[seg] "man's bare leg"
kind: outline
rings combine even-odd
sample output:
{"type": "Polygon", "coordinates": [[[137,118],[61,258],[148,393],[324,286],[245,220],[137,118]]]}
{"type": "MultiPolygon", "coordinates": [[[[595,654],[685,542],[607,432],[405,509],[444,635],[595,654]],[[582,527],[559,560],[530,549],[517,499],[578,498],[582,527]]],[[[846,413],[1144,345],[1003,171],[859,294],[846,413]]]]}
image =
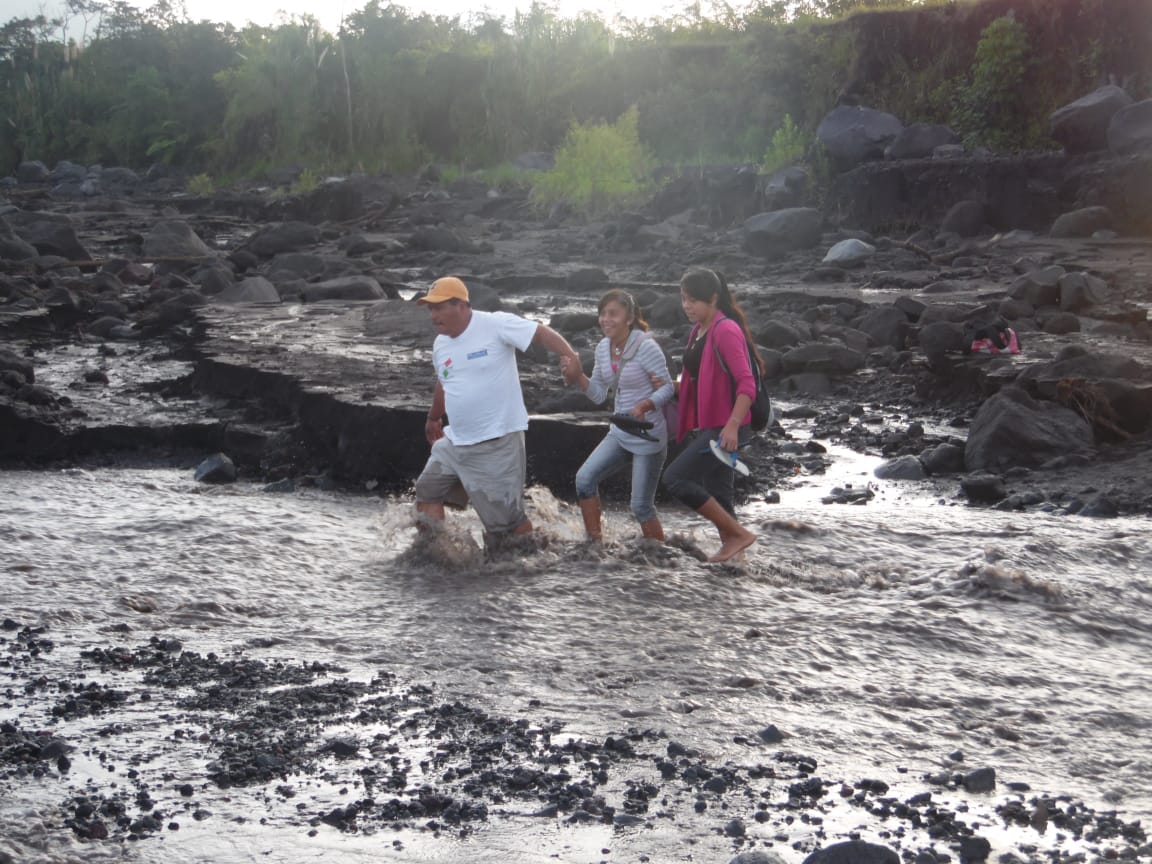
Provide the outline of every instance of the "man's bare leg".
{"type": "Polygon", "coordinates": [[[418,514],[417,523],[418,530],[430,530],[435,522],[442,526],[446,519],[445,506],[442,502],[425,502],[417,501],[416,508],[418,514]]]}

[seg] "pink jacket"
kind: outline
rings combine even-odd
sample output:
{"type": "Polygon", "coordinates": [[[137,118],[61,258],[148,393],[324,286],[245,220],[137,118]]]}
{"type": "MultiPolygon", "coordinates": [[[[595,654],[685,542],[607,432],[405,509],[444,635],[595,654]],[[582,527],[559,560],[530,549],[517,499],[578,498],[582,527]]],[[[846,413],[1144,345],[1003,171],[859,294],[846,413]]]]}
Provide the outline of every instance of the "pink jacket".
{"type": "MultiPolygon", "coordinates": [[[[724,426],[730,418],[736,395],[743,394],[755,399],[755,380],[752,374],[746,340],[741,327],[718,310],[706,336],[701,362],[698,385],[687,372],[683,370],[680,381],[677,440],[681,440],[694,429],[724,426]],[[718,361],[713,345],[718,348],[731,375],[731,380],[718,361]],[[732,378],[736,384],[736,393],[732,393],[732,378]]],[[[688,341],[689,346],[700,328],[698,324],[689,334],[688,341]]],[[[750,424],[750,410],[740,425],[750,424]]]]}

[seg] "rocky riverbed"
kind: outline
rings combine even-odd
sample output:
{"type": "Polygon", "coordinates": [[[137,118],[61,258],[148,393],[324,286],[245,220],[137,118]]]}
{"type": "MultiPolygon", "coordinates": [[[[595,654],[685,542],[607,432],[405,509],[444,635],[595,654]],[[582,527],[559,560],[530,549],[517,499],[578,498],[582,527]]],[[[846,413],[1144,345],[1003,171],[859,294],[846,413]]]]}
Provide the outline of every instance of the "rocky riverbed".
{"type": "MultiPolygon", "coordinates": [[[[1087,237],[993,230],[977,216],[945,214],[945,230],[930,226],[899,236],[821,223],[817,211],[799,206],[772,211],[778,224],[726,222],[761,206],[764,192],[720,168],[713,176],[672,182],[647,212],[592,225],[540,219],[523,196],[470,185],[368,178],[332,181],[301,201],[251,194],[207,201],[178,196],[57,201],[46,187],[14,188],[5,218],[0,316],[4,339],[0,457],[21,464],[111,455],[224,452],[245,476],[403,489],[422,463],[421,414],[428,402],[429,325],[412,299],[440,274],[457,273],[469,280],[478,308],[508,308],[554,325],[589,355],[597,337],[594,300],[610,286],[634,291],[675,366],[686,330],[677,295],[678,277],[689,266],[714,266],[730,276],[770,368],[784,423],[756,444],[750,456],[759,470],[747,493],[764,495],[822,464],[821,440],[893,457],[909,479],[942,478],[973,500],[1005,507],[1089,508],[1094,512],[1149,512],[1150,491],[1143,481],[1152,404],[1147,315],[1152,245],[1086,224],[1087,237]],[[966,328],[998,317],[1019,332],[1024,353],[994,357],[966,353],[966,328]]],[[[579,394],[565,393],[547,358],[528,356],[522,364],[529,408],[536,416],[529,439],[533,478],[563,493],[581,456],[602,430],[602,415],[579,394]]]]}
{"type": "MultiPolygon", "coordinates": [[[[461,274],[480,308],[507,308],[553,325],[589,358],[597,337],[595,302],[609,286],[633,290],[675,365],[687,332],[676,284],[686,267],[709,265],[728,274],[770,367],[780,422],[749,448],[753,474],[740,489],[747,503],[785,502],[796,485],[818,483],[846,450],[882,457],[879,476],[900,481],[909,496],[1004,511],[1085,519],[1152,514],[1151,242],[1102,228],[1072,184],[1065,205],[1085,226],[1056,234],[988,223],[957,200],[898,231],[902,210],[888,200],[882,224],[838,220],[795,199],[766,211],[768,192],[748,171],[718,169],[673,180],[647,210],[592,225],[536,213],[523,194],[427,179],[357,178],[330,181],[308,196],[287,199],[258,191],[205,201],[142,183],[123,196],[60,199],[48,183],[10,186],[0,225],[0,456],[10,468],[126,465],[196,466],[218,453],[210,480],[254,480],[273,493],[314,488],[403,494],[424,461],[431,327],[413,300],[440,274],[461,274]],[[992,356],[968,353],[967,327],[1000,317],[1020,334],[1022,354],[992,356]]],[[[222,807],[232,820],[405,837],[460,836],[482,823],[544,821],[696,838],[714,854],[768,850],[817,859],[935,862],[986,858],[991,835],[1008,830],[1015,860],[1130,859],[1150,854],[1141,826],[1052,790],[1033,794],[1025,778],[999,778],[1014,797],[991,808],[972,804],[997,777],[961,758],[931,775],[885,766],[909,783],[821,771],[821,759],[790,748],[770,726],[741,735],[748,759],[716,761],[641,721],[589,738],[527,701],[513,717],[444,697],[428,682],[352,673],[328,659],[269,660],[126,629],[62,657],[50,626],[10,617],[3,634],[8,680],[0,747],[4,780],[58,778],[62,799],[53,816],[81,840],[144,841],[206,823],[222,807]],[[232,808],[227,790],[269,789],[255,813],[232,808]],[[845,851],[858,819],[874,843],[845,851]],[[131,737],[153,714],[165,720],[138,740],[131,737]]],[[[527,355],[521,365],[532,421],[528,441],[531,479],[568,499],[576,466],[604,431],[604,413],[563,387],[550,358],[527,355]]],[[[867,508],[875,493],[866,482],[828,484],[823,503],[867,508]]],[[[950,169],[967,178],[983,170],[980,160],[960,160],[950,169]]]]}
{"type": "MultiPolygon", "coordinates": [[[[7,711],[19,704],[21,720],[0,723],[0,784],[56,781],[58,806],[34,818],[67,829],[80,841],[145,842],[168,833],[250,823],[314,838],[323,830],[362,835],[399,854],[411,843],[420,861],[424,846],[442,838],[463,839],[492,822],[531,836],[535,824],[597,827],[633,837],[632,846],[669,849],[694,837],[702,851],[729,848],[741,864],[777,864],[799,853],[808,864],[982,861],[1007,837],[1015,850],[1001,861],[1133,860],[1152,854],[1142,824],[1096,810],[1067,795],[1038,794],[1023,780],[998,777],[995,768],[968,766],[958,750],[950,768],[901,780],[898,790],[874,776],[829,776],[816,758],[788,746],[787,735],[772,724],[735,741],[747,758],[721,762],[641,722],[596,740],[566,731],[564,722],[541,715],[540,700],[529,700],[516,717],[498,716],[459,701],[446,701],[436,686],[402,681],[385,671],[361,681],[332,663],[259,661],[238,650],[223,656],[159,635],[142,640],[128,629],[102,647],[84,648],[63,665],[49,658],[56,648],[51,630],[6,619],[2,625],[7,711]],[[1008,797],[993,808],[979,800],[999,787],[1008,797]]],[[[666,860],[666,853],[633,853],[637,861],[666,860]]],[[[17,861],[0,847],[0,860],[17,861]]]]}

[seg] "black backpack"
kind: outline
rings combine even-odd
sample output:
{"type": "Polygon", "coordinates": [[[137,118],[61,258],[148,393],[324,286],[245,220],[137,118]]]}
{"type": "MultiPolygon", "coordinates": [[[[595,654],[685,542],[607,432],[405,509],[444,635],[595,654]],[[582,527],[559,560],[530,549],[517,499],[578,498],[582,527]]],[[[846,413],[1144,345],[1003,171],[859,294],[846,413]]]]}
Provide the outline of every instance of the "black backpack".
{"type": "MultiPolygon", "coordinates": [[[[746,342],[751,369],[754,379],[756,395],[750,410],[750,424],[753,431],[759,432],[769,427],[772,423],[773,413],[770,397],[767,391],[760,366],[756,359],[754,350],[751,345],[746,342]]],[[[716,357],[721,367],[731,380],[733,394],[736,388],[734,377],[725,363],[714,341],[712,345],[716,357]]]]}

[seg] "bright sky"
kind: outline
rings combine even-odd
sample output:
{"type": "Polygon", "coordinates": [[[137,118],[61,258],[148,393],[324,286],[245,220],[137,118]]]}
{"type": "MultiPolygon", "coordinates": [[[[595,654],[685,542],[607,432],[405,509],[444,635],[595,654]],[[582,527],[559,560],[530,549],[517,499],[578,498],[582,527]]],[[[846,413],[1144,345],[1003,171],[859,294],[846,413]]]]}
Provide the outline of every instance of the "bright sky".
{"type": "MultiPolygon", "coordinates": [[[[335,32],[343,15],[364,7],[366,0],[219,0],[184,0],[189,17],[195,20],[229,21],[238,26],[251,22],[262,25],[271,25],[277,22],[281,14],[314,16],[325,29],[335,32]]],[[[552,0],[547,4],[564,17],[573,17],[582,11],[589,11],[610,22],[618,15],[635,20],[645,20],[655,17],[669,17],[679,14],[691,5],[691,0],[552,0]]],[[[532,0],[405,0],[396,3],[414,13],[425,12],[436,15],[458,16],[467,21],[473,12],[485,12],[510,21],[518,9],[527,11],[532,0]]],[[[62,0],[0,0],[0,24],[14,17],[34,16],[42,12],[49,17],[62,16],[65,5],[62,0]]],[[[145,9],[151,4],[150,0],[127,0],[132,5],[145,9]]],[[[700,0],[705,11],[710,9],[710,0],[700,0]]]]}

